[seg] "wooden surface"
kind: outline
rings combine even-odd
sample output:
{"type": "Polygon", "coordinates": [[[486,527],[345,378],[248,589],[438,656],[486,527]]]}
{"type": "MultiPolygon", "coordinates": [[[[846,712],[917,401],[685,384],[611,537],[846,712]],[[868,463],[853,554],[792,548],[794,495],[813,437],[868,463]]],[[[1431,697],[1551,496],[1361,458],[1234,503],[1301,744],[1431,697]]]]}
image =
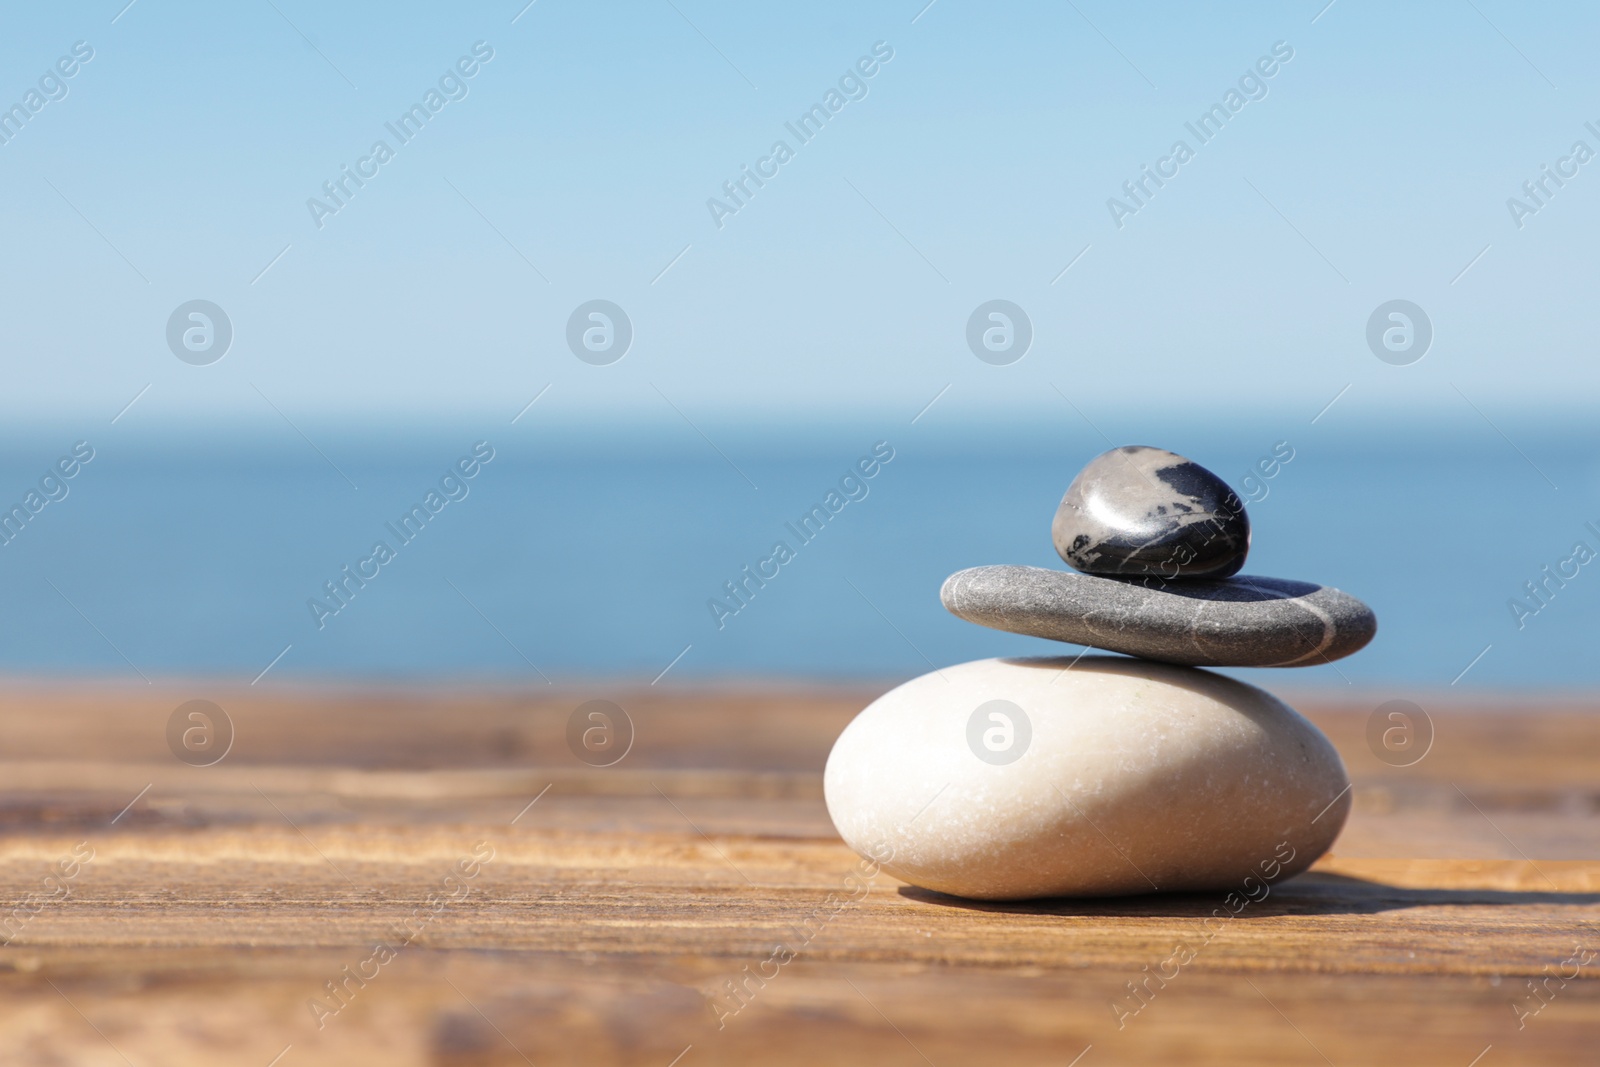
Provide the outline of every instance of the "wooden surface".
{"type": "Polygon", "coordinates": [[[1366,748],[1366,718],[1380,700],[1296,701],[1338,744],[1355,781],[1354,814],[1332,857],[1206,932],[1200,925],[1223,901],[1189,896],[985,906],[922,893],[880,873],[857,901],[847,879],[857,860],[835,837],[821,800],[820,771],[832,739],[873,692],[760,687],[701,690],[229,690],[201,685],[54,688],[13,682],[0,689],[0,887],[13,937],[0,952],[0,1063],[146,1065],[474,1064],[1080,1064],[1597,1064],[1600,1050],[1600,716],[1582,703],[1472,706],[1419,696],[1437,731],[1432,751],[1412,768],[1387,767],[1366,748]],[[614,699],[631,713],[637,740],[617,766],[589,769],[566,748],[567,715],[590,698],[614,699]],[[231,714],[237,740],[220,764],[191,768],[168,751],[167,717],[192,698],[215,700],[231,714]],[[1163,970],[1180,944],[1194,955],[1135,1012],[1125,984],[1163,970]],[[720,994],[747,969],[772,976],[739,1002],[720,994]],[[771,959],[780,941],[795,953],[780,966],[771,959]],[[345,982],[343,1003],[327,995],[327,982],[345,982]]]}

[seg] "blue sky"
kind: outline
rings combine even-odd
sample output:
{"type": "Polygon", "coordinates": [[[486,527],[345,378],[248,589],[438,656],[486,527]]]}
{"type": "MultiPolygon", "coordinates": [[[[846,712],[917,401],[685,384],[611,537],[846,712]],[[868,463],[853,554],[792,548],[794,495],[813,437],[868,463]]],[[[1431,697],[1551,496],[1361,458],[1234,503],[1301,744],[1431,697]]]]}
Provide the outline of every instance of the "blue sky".
{"type": "Polygon", "coordinates": [[[1184,4],[819,4],[780,9],[684,0],[597,4],[343,5],[332,11],[297,0],[221,5],[117,0],[12,13],[0,42],[0,99],[17,102],[79,40],[95,54],[0,152],[0,187],[10,208],[0,267],[8,340],[0,414],[10,423],[100,424],[149,386],[127,418],[148,427],[282,425],[274,406],[324,435],[374,420],[502,418],[547,387],[541,419],[632,426],[691,417],[704,424],[803,422],[864,413],[913,414],[948,384],[937,415],[951,425],[1061,418],[1061,388],[1085,413],[1212,411],[1269,422],[1310,417],[1346,386],[1341,417],[1462,419],[1527,420],[1582,411],[1600,399],[1591,315],[1600,162],[1588,164],[1518,229],[1505,202],[1566,152],[1600,113],[1588,51],[1598,13],[1577,4],[1438,3],[1184,4]],[[719,230],[705,204],[878,43],[894,50],[856,99],[719,230]],[[1120,230],[1106,204],[1279,41],[1294,51],[1253,100],[1120,230]],[[481,40],[495,56],[320,230],[306,204],[481,40]],[[590,298],[612,299],[630,315],[636,338],[621,362],[596,367],[574,358],[563,338],[569,313],[590,298]],[[1379,362],[1363,340],[1368,314],[1395,297],[1422,305],[1436,329],[1427,357],[1403,368],[1379,362]],[[172,309],[196,297],[222,306],[236,334],[225,359],[201,368],[174,359],[163,336],[172,309]],[[1033,348],[1009,367],[978,361],[963,339],[968,314],[996,297],[1020,304],[1034,324],[1033,348]]]}
{"type": "Polygon", "coordinates": [[[1256,513],[1251,571],[1337,583],[1377,607],[1385,626],[1371,652],[1307,682],[1447,684],[1473,663],[1466,684],[1588,684],[1597,592],[1578,580],[1522,628],[1507,603],[1600,519],[1592,417],[1600,392],[1593,326],[1600,161],[1573,162],[1575,141],[1600,151],[1592,55],[1600,12],[1574,4],[1444,3],[937,3],[738,5],[699,0],[460,5],[111,2],[21,9],[0,34],[0,188],[7,207],[0,276],[5,332],[0,471],[13,501],[79,439],[100,456],[0,567],[7,669],[278,673],[655,672],[692,642],[684,674],[919,671],[930,662],[1039,647],[948,618],[935,593],[950,570],[990,561],[1053,565],[1047,519],[1074,470],[1111,444],[1150,443],[1189,454],[1234,482],[1280,440],[1300,456],[1256,513]],[[704,601],[851,459],[880,439],[904,451],[870,503],[729,633],[709,629],[704,601]],[[471,501],[328,632],[311,628],[305,600],[453,458],[479,439],[503,451],[471,501]],[[1380,358],[1367,337],[1375,311],[1399,299],[1421,308],[1433,338],[1422,358],[1380,358]],[[978,358],[968,321],[992,300],[1021,308],[1032,343],[1022,358],[978,358]],[[570,346],[598,322],[574,313],[597,299],[622,309],[632,338],[620,360],[570,346]],[[183,350],[192,300],[221,308],[232,334],[223,358],[183,350]],[[768,175],[733,215],[707,209],[748,166],[768,175]],[[1547,166],[1567,171],[1520,220],[1506,206],[1547,166]],[[348,167],[367,173],[334,214],[307,208],[348,167]],[[1167,169],[1128,214],[1107,208],[1146,167],[1167,169]],[[817,104],[832,110],[814,137],[791,129],[817,104]],[[419,133],[391,130],[415,103],[430,109],[419,133]],[[1227,122],[1203,140],[1191,127],[1220,103],[1227,122]]]}

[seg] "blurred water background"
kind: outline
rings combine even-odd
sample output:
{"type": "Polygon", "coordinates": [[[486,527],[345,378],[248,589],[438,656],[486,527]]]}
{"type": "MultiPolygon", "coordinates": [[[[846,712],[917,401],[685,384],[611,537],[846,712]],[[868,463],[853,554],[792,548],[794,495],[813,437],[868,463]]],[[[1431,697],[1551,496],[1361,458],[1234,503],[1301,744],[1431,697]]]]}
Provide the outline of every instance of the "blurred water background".
{"type": "Polygon", "coordinates": [[[0,553],[0,668],[20,675],[121,677],[200,675],[250,682],[276,658],[268,677],[531,680],[602,676],[644,682],[720,677],[891,678],[985,655],[1050,653],[1064,645],[977,628],[944,612],[936,593],[946,575],[965,566],[1003,562],[1062,567],[1049,542],[1049,519],[1071,475],[1108,442],[1161,444],[1206,463],[1249,499],[1255,540],[1246,572],[1333,583],[1371,603],[1381,619],[1375,643],[1349,660],[1293,672],[1236,672],[1263,684],[1354,686],[1578,688],[1600,681],[1593,645],[1600,616],[1600,566],[1586,567],[1535,602],[1524,587],[1571,557],[1577,540],[1600,551],[1600,450],[1590,428],[1341,421],[1338,405],[1316,423],[1222,418],[1208,425],[1162,417],[1107,416],[1091,425],[1065,405],[1059,423],[962,425],[951,396],[924,413],[795,429],[668,422],[629,430],[542,422],[538,405],[514,423],[332,431],[232,434],[216,428],[179,438],[128,416],[94,434],[36,429],[0,450],[0,495],[18,501],[78,439],[90,440],[96,454],[0,553]],[[408,544],[390,530],[480,440],[495,453],[408,544]],[[894,453],[808,544],[789,529],[881,441],[894,453]],[[795,553],[731,618],[707,606],[760,560],[782,539],[795,553]],[[323,588],[383,540],[396,554],[331,617],[307,605],[338,606],[323,588]],[[1253,465],[1286,441],[1294,458],[1263,479],[1253,465]],[[1516,596],[1538,612],[1518,619],[1507,603],[1516,596]]]}
{"type": "Polygon", "coordinates": [[[95,455],[0,551],[0,670],[57,677],[382,678],[605,678],[898,677],[957,660],[1051,647],[956,620],[938,605],[939,583],[956,568],[1001,561],[1055,566],[1048,521],[1072,473],[1111,443],[1153,443],[1194,457],[1255,498],[1252,572],[1335,583],[1376,607],[1382,630],[1371,648],[1337,665],[1250,677],[1280,685],[1564,688],[1593,686],[1600,576],[1584,565],[1519,625],[1507,603],[1584,541],[1600,551],[1593,309],[1600,190],[1593,4],[1215,4],[693,3],[163,5],[95,2],[18,8],[0,38],[0,110],[21,100],[0,143],[7,240],[0,242],[0,508],[17,504],[80,439],[95,455]],[[880,440],[896,458],[720,630],[707,606],[880,440]],[[322,627],[307,606],[480,440],[496,457],[322,627]],[[571,346],[570,317],[596,299],[622,309],[631,339],[602,367],[571,346]],[[1000,367],[970,346],[969,317],[995,299],[1023,311],[1015,362],[1000,367]],[[1393,301],[1414,305],[1417,346],[1399,366],[1374,340],[1393,301]],[[227,325],[198,363],[179,343],[190,301],[206,301],[227,325]],[[1242,480],[1281,441],[1296,457],[1254,492],[1242,480]],[[718,207],[745,180],[735,215],[718,207]]]}

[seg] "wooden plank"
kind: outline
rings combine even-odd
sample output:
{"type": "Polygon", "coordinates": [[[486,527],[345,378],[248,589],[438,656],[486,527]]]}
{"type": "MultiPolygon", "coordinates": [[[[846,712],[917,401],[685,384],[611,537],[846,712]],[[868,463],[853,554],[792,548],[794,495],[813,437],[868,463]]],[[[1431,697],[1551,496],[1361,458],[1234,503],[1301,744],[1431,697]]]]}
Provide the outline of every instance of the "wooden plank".
{"type": "Polygon", "coordinates": [[[216,1063],[314,1063],[577,1064],[838,1063],[1111,1063],[1346,1064],[1593,1063],[1600,1039],[1600,793],[1600,719],[1573,703],[1505,711],[1430,701],[1436,745],[1419,765],[1394,769],[1375,758],[1364,738],[1372,703],[1302,702],[1342,750],[1355,782],[1355,813],[1333,856],[1235,915],[1206,895],[980,905],[922,892],[881,874],[858,900],[845,880],[856,861],[833,833],[821,801],[820,768],[834,737],[871,691],[752,687],[695,692],[298,690],[198,692],[196,686],[59,688],[14,682],[0,696],[0,890],[13,936],[0,954],[0,1063],[216,1063]],[[566,716],[594,696],[617,700],[635,721],[635,747],[617,767],[590,769],[566,750],[566,716]],[[166,750],[166,716],[195,695],[223,704],[238,730],[234,749],[215,767],[187,767],[166,750]]]}

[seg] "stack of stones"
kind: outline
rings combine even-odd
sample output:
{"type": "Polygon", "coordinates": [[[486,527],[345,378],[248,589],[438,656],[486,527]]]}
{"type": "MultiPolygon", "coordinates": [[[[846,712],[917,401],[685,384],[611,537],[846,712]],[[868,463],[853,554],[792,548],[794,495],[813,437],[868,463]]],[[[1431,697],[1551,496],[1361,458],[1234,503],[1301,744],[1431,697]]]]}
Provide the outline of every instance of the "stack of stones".
{"type": "Polygon", "coordinates": [[[1051,525],[1055,549],[1079,573],[1011,565],[975,567],[950,576],[940,594],[949,612],[982,626],[1085,646],[1077,656],[989,659],[944,668],[911,680],[873,702],[845,729],[829,757],[824,780],[829,813],[847,844],[898,878],[934,891],[981,899],[1119,895],[1157,891],[1241,890],[1303,871],[1332,845],[1349,812],[1349,780],[1334,747],[1316,727],[1268,692],[1199,667],[1306,667],[1350,655],[1372,640],[1377,622],[1366,604],[1336,589],[1307,582],[1239,575],[1250,545],[1250,523],[1241,499],[1214,473],[1168,450],[1137,446],[1114,449],[1092,460],[1069,486],[1051,525]]]}

